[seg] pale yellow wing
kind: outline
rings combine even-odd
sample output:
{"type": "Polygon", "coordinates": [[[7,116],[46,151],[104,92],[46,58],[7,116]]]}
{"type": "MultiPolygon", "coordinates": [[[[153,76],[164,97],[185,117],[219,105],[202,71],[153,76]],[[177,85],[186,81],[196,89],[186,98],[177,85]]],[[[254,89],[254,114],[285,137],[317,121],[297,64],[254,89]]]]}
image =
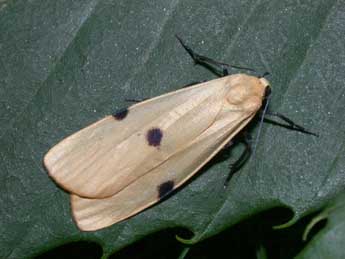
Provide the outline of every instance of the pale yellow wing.
{"type": "Polygon", "coordinates": [[[228,77],[224,77],[157,97],[130,107],[128,113],[119,114],[123,116],[109,116],[79,131],[62,141],[51,149],[44,158],[44,163],[51,177],[60,185],[70,192],[79,196],[91,198],[105,198],[113,195],[132,183],[159,165],[179,150],[195,139],[213,123],[222,106],[226,90],[224,82],[228,77]]]}
{"type": "Polygon", "coordinates": [[[92,231],[106,227],[129,217],[139,212],[157,202],[163,197],[182,184],[187,180],[215,155],[221,148],[249,122],[254,115],[253,111],[239,110],[232,107],[223,106],[222,110],[218,115],[214,123],[190,143],[181,150],[147,173],[111,197],[104,199],[86,199],[75,195],[71,195],[71,203],[73,216],[79,228],[84,231],[92,231]]]}

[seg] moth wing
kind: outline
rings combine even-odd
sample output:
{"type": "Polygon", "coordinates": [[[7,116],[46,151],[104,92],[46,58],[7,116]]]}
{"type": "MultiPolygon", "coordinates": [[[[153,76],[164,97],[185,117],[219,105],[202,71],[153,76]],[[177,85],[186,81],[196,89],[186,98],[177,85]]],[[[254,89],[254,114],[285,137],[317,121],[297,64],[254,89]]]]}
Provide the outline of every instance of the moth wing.
{"type": "Polygon", "coordinates": [[[161,163],[203,132],[214,121],[222,106],[225,92],[224,82],[225,78],[218,79],[163,95],[140,103],[129,108],[127,116],[121,120],[117,120],[113,116],[109,116],[77,132],[63,140],[49,151],[44,158],[44,163],[51,177],[59,184],[72,193],[82,197],[93,198],[101,198],[110,197],[124,188],[161,163]]]}
{"type": "Polygon", "coordinates": [[[84,231],[94,231],[108,226],[125,219],[139,212],[155,203],[185,182],[216,154],[220,149],[250,121],[255,114],[237,111],[223,111],[215,122],[186,148],[175,154],[159,166],[155,168],[132,183],[122,190],[111,197],[104,199],[86,199],[75,195],[71,195],[71,205],[74,218],[79,228],[84,231]]]}

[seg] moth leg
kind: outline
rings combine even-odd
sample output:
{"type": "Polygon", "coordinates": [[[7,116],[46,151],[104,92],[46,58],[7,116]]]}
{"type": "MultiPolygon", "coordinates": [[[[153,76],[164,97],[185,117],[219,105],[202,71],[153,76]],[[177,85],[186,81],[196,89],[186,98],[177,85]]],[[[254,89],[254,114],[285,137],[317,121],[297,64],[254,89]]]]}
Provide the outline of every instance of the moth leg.
{"type": "MultiPolygon", "coordinates": [[[[250,141],[251,139],[249,135],[245,132],[244,132],[242,136],[238,141],[244,144],[245,146],[245,148],[240,157],[233,163],[229,165],[230,172],[229,173],[225,181],[224,186],[226,188],[230,180],[235,173],[242,168],[243,165],[247,162],[250,157],[252,153],[252,149],[250,141]]],[[[230,140],[231,144],[233,143],[230,140]]]]}
{"type": "Polygon", "coordinates": [[[216,74],[221,76],[225,76],[229,74],[228,68],[232,67],[233,68],[240,69],[244,69],[246,70],[255,72],[255,70],[250,68],[235,65],[231,65],[226,63],[216,61],[212,59],[202,55],[200,55],[193,51],[190,47],[186,45],[182,39],[176,35],[175,35],[185,50],[186,50],[193,60],[195,64],[198,64],[204,66],[209,69],[216,74]]]}
{"type": "Polygon", "coordinates": [[[308,130],[292,121],[292,120],[286,117],[286,116],[276,112],[267,111],[264,116],[265,116],[264,119],[265,121],[270,123],[284,127],[288,129],[298,131],[307,134],[312,135],[318,137],[319,135],[308,130]],[[283,124],[266,118],[266,116],[278,117],[278,118],[287,123],[288,124],[283,124]]]}
{"type": "Polygon", "coordinates": [[[267,72],[265,72],[261,75],[257,77],[259,78],[264,78],[269,75],[270,75],[270,73],[266,71],[267,72]]]}

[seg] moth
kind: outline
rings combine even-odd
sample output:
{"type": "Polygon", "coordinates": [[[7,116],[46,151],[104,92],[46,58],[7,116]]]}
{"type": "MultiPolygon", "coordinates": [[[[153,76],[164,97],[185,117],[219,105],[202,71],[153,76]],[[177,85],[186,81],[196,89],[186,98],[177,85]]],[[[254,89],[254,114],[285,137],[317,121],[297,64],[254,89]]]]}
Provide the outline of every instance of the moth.
{"type": "MultiPolygon", "coordinates": [[[[187,181],[191,177],[241,132],[263,107],[263,102],[270,96],[270,87],[267,79],[242,73],[229,75],[228,67],[242,68],[218,62],[196,53],[179,38],[182,45],[192,57],[195,62],[221,71],[222,77],[210,81],[204,82],[137,103],[113,115],[108,116],[66,138],[49,150],[44,159],[44,164],[50,176],[60,186],[71,194],[71,206],[74,220],[81,231],[94,231],[109,226],[136,214],[157,202],[187,181]]],[[[287,127],[309,134],[313,134],[282,115],[265,112],[269,115],[278,117],[288,123],[287,127]]],[[[240,167],[247,159],[251,149],[246,141],[247,147],[240,159],[233,166],[230,175],[240,167]]]]}

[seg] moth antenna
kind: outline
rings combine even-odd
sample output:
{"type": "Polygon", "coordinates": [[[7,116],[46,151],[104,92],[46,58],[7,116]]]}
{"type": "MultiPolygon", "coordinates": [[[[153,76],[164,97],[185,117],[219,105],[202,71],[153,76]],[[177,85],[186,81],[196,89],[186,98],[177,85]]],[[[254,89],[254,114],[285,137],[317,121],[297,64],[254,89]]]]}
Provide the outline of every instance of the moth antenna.
{"type": "Polygon", "coordinates": [[[257,145],[258,144],[262,129],[264,118],[265,115],[268,109],[270,98],[270,94],[268,97],[267,95],[266,103],[264,107],[262,115],[260,119],[259,127],[254,144],[253,153],[253,158],[255,158],[257,145]]]}

